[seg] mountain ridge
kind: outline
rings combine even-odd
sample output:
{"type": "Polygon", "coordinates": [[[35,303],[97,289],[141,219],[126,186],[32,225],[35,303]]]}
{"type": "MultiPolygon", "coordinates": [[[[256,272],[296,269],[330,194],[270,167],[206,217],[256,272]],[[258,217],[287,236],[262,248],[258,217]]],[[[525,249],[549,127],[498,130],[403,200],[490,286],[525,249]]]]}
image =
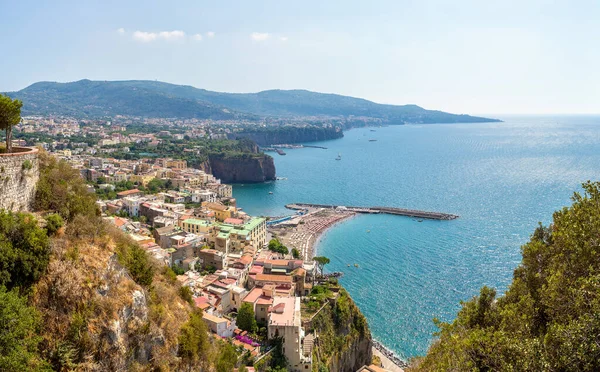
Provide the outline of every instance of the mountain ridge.
{"type": "Polygon", "coordinates": [[[122,115],[148,117],[173,118],[189,118],[223,120],[243,119],[256,120],[267,117],[364,117],[376,119],[388,124],[423,123],[496,122],[500,120],[461,114],[452,114],[437,110],[428,110],[414,104],[400,105],[380,104],[365,99],[330,93],[322,93],[301,89],[288,90],[276,89],[262,91],[254,93],[229,93],[212,91],[187,85],[180,85],[156,81],[142,80],[96,81],[84,79],[79,81],[63,83],[44,81],[34,83],[19,91],[6,93],[11,97],[22,99],[25,103],[23,110],[25,115],[46,115],[50,114],[66,116],[96,117],[122,115]]]}

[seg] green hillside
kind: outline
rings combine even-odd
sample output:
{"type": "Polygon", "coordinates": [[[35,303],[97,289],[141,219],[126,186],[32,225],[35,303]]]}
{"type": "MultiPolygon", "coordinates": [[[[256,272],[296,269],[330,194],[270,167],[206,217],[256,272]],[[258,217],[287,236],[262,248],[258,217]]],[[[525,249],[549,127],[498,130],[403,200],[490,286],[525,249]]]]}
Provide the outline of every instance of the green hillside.
{"type": "Polygon", "coordinates": [[[360,116],[380,119],[389,124],[420,123],[488,122],[498,120],[464,115],[458,115],[437,111],[427,110],[415,105],[383,105],[362,99],[333,94],[316,93],[304,90],[270,90],[257,93],[222,93],[186,86],[154,81],[99,81],[81,80],[76,82],[66,83],[38,82],[20,91],[9,93],[12,97],[22,99],[25,103],[23,110],[25,115],[50,114],[92,117],[122,115],[153,117],[206,118],[217,119],[232,119],[237,117],[252,118],[268,116],[286,117],[291,116],[335,116],[339,117],[360,116]]]}

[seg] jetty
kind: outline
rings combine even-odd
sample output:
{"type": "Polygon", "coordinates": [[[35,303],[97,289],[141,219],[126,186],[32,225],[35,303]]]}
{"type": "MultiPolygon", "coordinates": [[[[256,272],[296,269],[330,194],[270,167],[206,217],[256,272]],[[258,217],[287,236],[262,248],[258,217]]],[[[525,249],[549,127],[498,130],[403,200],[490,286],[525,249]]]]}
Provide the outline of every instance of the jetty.
{"type": "Polygon", "coordinates": [[[326,205],[322,204],[302,203],[295,203],[291,204],[287,204],[286,208],[294,210],[304,210],[310,208],[317,208],[332,209],[345,210],[358,213],[373,214],[385,214],[405,216],[422,219],[439,220],[454,220],[460,216],[457,215],[439,212],[435,212],[391,207],[384,207],[378,206],[368,207],[346,206],[326,205]]]}

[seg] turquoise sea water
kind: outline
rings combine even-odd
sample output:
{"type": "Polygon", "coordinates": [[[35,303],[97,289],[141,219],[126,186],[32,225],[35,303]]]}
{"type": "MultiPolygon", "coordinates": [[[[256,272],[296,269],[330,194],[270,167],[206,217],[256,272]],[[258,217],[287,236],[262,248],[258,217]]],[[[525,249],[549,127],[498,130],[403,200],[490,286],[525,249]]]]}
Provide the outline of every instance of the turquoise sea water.
{"type": "Polygon", "coordinates": [[[600,117],[507,117],[504,123],[436,125],[412,125],[357,129],[346,132],[343,139],[314,143],[329,148],[286,150],[287,156],[274,155],[278,175],[289,179],[260,185],[236,185],[233,190],[239,205],[251,214],[271,216],[289,214],[283,205],[294,202],[308,202],[347,205],[383,205],[446,212],[461,215],[454,221],[418,221],[405,217],[382,215],[360,216],[344,222],[329,230],[318,245],[318,254],[332,258],[328,271],[344,271],[343,283],[368,319],[374,337],[405,358],[425,353],[435,330],[432,317],[450,321],[459,308],[459,301],[469,299],[484,285],[493,286],[501,292],[505,290],[520,259],[520,245],[527,241],[539,221],[546,224],[551,221],[552,212],[570,203],[570,197],[586,179],[600,180],[600,117]],[[341,161],[334,160],[339,152],[343,156],[341,161]]]}

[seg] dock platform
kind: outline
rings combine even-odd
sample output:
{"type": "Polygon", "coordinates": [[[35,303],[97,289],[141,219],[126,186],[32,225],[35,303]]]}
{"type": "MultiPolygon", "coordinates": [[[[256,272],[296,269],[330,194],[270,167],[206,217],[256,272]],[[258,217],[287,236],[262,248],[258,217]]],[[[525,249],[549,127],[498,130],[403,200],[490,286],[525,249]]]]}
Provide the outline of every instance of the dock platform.
{"type": "Polygon", "coordinates": [[[407,209],[392,207],[384,207],[378,206],[370,207],[342,206],[306,203],[294,203],[286,205],[286,208],[294,210],[303,210],[308,208],[343,209],[358,213],[373,214],[386,213],[384,214],[398,215],[417,218],[436,220],[454,220],[460,216],[457,215],[439,212],[424,211],[407,209]]]}

